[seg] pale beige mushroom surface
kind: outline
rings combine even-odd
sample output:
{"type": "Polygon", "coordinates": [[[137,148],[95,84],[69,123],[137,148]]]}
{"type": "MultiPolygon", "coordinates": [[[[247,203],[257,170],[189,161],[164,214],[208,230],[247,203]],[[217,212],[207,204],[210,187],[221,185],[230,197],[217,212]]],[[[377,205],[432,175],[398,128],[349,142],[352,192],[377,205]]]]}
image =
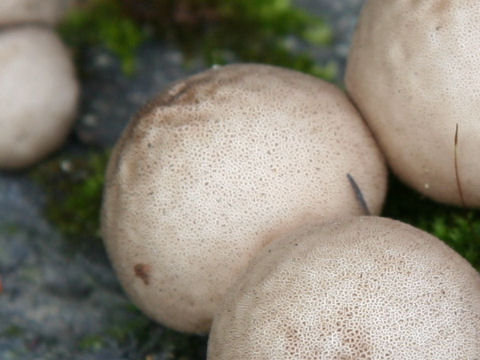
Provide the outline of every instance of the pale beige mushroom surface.
{"type": "Polygon", "coordinates": [[[53,25],[59,22],[75,0],[0,0],[0,25],[7,25],[29,23],[33,22],[53,25]]]}
{"type": "Polygon", "coordinates": [[[368,129],[345,95],[336,87],[321,80],[298,72],[271,66],[250,64],[218,67],[172,84],[134,118],[115,147],[108,167],[102,214],[102,231],[107,250],[120,281],[132,300],[149,316],[168,326],[181,331],[202,333],[208,331],[213,315],[226,290],[243,271],[252,257],[274,237],[297,226],[314,221],[322,221],[343,215],[364,213],[347,178],[348,173],[356,180],[372,212],[380,213],[386,190],[386,170],[383,159],[368,129]]]}
{"type": "Polygon", "coordinates": [[[59,147],[65,140],[73,124],[76,113],[79,94],[79,87],[70,55],[56,33],[46,28],[34,27],[17,27],[0,31],[0,168],[9,169],[17,169],[29,166],[40,160],[59,147]]]}
{"type": "Polygon", "coordinates": [[[340,360],[346,359],[427,360],[477,359],[480,353],[480,275],[469,263],[438,239],[420,230],[394,220],[375,217],[352,217],[327,223],[302,227],[271,242],[251,263],[244,275],[228,290],[221,308],[215,316],[209,340],[208,360],[340,360]]]}
{"type": "Polygon", "coordinates": [[[364,5],[354,37],[348,60],[345,82],[349,94],[365,118],[384,152],[391,168],[404,182],[429,197],[441,202],[472,207],[480,207],[480,81],[480,2],[476,0],[455,1],[449,0],[399,1],[369,0],[364,5]]]}

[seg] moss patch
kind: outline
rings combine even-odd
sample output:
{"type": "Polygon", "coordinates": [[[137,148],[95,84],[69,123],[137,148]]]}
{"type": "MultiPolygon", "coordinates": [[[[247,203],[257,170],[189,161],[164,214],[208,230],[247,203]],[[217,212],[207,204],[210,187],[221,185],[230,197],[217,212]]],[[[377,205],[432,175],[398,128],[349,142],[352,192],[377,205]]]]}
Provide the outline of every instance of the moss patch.
{"type": "Polygon", "coordinates": [[[44,188],[47,200],[45,210],[48,219],[70,240],[98,240],[100,236],[99,231],[99,220],[105,170],[109,154],[108,150],[80,155],[62,156],[46,162],[40,165],[31,172],[31,178],[44,188]]]}
{"type": "Polygon", "coordinates": [[[134,21],[126,16],[119,2],[112,0],[97,0],[87,2],[84,7],[76,9],[69,13],[63,23],[59,26],[59,30],[65,42],[78,51],[87,46],[102,45],[111,51],[120,58],[124,73],[128,74],[132,74],[135,68],[135,57],[136,51],[140,45],[146,38],[146,32],[134,21]]]}
{"type": "Polygon", "coordinates": [[[469,210],[457,207],[441,205],[430,200],[403,185],[397,179],[392,176],[390,180],[390,187],[383,214],[385,216],[400,220],[422,229],[430,233],[443,240],[471,263],[476,269],[480,271],[480,211],[469,210]]]}
{"type": "Polygon", "coordinates": [[[21,229],[19,225],[15,223],[5,223],[0,225],[0,234],[9,235],[14,235],[18,233],[21,229]]]}
{"type": "Polygon", "coordinates": [[[104,348],[107,344],[107,343],[104,338],[100,337],[102,336],[88,335],[90,336],[86,336],[80,340],[77,344],[77,349],[81,351],[95,352],[100,350],[104,348]]]}
{"type": "MultiPolygon", "coordinates": [[[[149,19],[161,36],[176,38],[186,53],[202,53],[208,64],[223,64],[237,59],[241,61],[266,63],[295,69],[331,80],[335,77],[337,70],[333,63],[326,66],[317,65],[310,53],[300,50],[304,44],[326,46],[332,42],[333,37],[332,28],[320,18],[307,13],[293,6],[289,0],[262,0],[253,2],[240,0],[211,0],[209,1],[181,1],[172,3],[167,13],[171,14],[169,21],[163,22],[159,19],[149,19]]],[[[149,0],[152,5],[165,2],[161,0],[149,0]]],[[[123,0],[128,4],[133,1],[123,0]]]]}
{"type": "Polygon", "coordinates": [[[9,325],[5,330],[1,331],[0,332],[0,338],[17,338],[21,337],[25,334],[25,330],[16,325],[9,325]]]}
{"type": "Polygon", "coordinates": [[[203,336],[187,335],[176,332],[165,328],[145,317],[134,305],[128,304],[125,309],[122,309],[122,317],[111,318],[111,326],[101,333],[87,336],[79,341],[78,346],[81,351],[97,351],[113,344],[120,349],[135,349],[134,352],[138,358],[155,358],[155,354],[162,354],[162,359],[171,359],[196,360],[205,358],[207,342],[207,338],[203,336]]]}
{"type": "Polygon", "coordinates": [[[331,28],[320,18],[307,13],[293,6],[289,0],[262,0],[253,2],[240,0],[184,0],[178,1],[156,0],[145,0],[141,2],[134,0],[89,0],[85,6],[71,13],[59,28],[64,40],[73,47],[80,50],[85,46],[102,45],[120,57],[125,73],[130,74],[134,71],[136,52],[139,46],[153,34],[158,38],[179,44],[188,59],[189,55],[202,55],[208,64],[223,64],[232,61],[259,62],[288,67],[324,78],[332,81],[337,74],[337,66],[333,62],[321,65],[316,64],[310,53],[300,50],[304,44],[323,46],[331,44],[333,36],[331,28]]]}

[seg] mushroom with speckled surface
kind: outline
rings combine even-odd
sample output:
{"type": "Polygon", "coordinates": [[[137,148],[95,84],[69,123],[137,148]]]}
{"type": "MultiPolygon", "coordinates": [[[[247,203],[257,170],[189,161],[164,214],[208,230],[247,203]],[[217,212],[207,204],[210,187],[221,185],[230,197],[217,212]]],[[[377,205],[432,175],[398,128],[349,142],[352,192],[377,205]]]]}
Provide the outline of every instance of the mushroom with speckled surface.
{"type": "Polygon", "coordinates": [[[317,78],[294,71],[266,65],[241,64],[215,68],[172,84],[133,119],[116,145],[108,166],[102,214],[102,231],[107,250],[120,281],[134,303],[148,315],[165,325],[184,332],[204,333],[208,331],[213,315],[226,290],[243,271],[252,257],[275,236],[305,223],[327,220],[342,215],[360,215],[363,211],[347,178],[349,173],[359,186],[372,212],[379,213],[384,199],[387,181],[384,161],[368,129],[345,95],[336,87],[317,78]]]}
{"type": "Polygon", "coordinates": [[[480,207],[480,117],[480,2],[475,0],[455,1],[450,0],[398,1],[370,0],[364,5],[349,54],[345,80],[348,93],[358,107],[378,141],[392,170],[405,182],[416,190],[437,201],[470,207],[480,207]]]}
{"type": "Polygon", "coordinates": [[[69,133],[75,118],[79,94],[79,86],[69,53],[57,35],[49,29],[38,27],[26,26],[0,30],[0,169],[18,169],[27,167],[42,159],[61,145],[69,133]]]}
{"type": "Polygon", "coordinates": [[[352,217],[327,223],[302,227],[271,242],[251,263],[245,274],[230,288],[219,311],[215,316],[209,340],[208,360],[317,360],[350,359],[432,360],[477,359],[480,353],[480,276],[474,268],[440,240],[420,230],[394,220],[375,217],[352,217]]]}

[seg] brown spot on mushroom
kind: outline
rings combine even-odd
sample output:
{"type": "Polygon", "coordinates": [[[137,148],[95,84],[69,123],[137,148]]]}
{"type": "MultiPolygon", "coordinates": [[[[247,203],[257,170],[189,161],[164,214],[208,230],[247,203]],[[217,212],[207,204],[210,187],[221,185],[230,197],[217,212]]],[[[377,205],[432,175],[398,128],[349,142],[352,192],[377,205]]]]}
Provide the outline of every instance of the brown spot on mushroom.
{"type": "Polygon", "coordinates": [[[145,285],[149,285],[150,279],[150,266],[145,264],[141,264],[141,263],[135,265],[134,270],[135,276],[140,278],[143,282],[145,285]]]}

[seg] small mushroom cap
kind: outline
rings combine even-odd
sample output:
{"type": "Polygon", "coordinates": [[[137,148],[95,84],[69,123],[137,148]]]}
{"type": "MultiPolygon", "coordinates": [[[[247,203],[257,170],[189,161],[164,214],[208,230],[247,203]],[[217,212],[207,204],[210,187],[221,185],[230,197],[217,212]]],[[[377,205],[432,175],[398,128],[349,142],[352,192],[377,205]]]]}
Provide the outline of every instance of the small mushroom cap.
{"type": "Polygon", "coordinates": [[[455,1],[448,0],[398,1],[370,0],[364,6],[349,55],[345,81],[348,92],[368,123],[385,154],[392,170],[406,183],[427,196],[441,202],[472,207],[480,207],[480,162],[478,158],[480,151],[480,1],[473,0],[455,1]],[[455,135],[458,123],[457,155],[455,155],[455,135]],[[457,171],[455,167],[455,156],[457,159],[457,171]]]}
{"type": "Polygon", "coordinates": [[[0,31],[0,168],[15,169],[31,165],[44,157],[63,143],[71,128],[76,112],[79,91],[79,87],[74,74],[74,68],[68,53],[66,49],[56,34],[49,29],[30,27],[23,27],[0,31]]]}
{"type": "Polygon", "coordinates": [[[305,226],[271,242],[251,263],[244,275],[230,288],[219,311],[215,316],[209,340],[208,360],[300,360],[365,359],[432,360],[477,359],[480,353],[480,276],[466,261],[438,239],[420,230],[393,220],[375,217],[354,217],[319,225],[305,226]]]}
{"type": "Polygon", "coordinates": [[[383,159],[368,129],[344,94],[334,86],[316,78],[294,71],[263,65],[231,65],[210,70],[173,84],[147,107],[131,122],[114,149],[107,172],[102,222],[102,231],[110,258],[123,286],[135,304],[153,318],[177,330],[200,333],[208,331],[215,311],[226,290],[237,276],[242,273],[252,257],[277,234],[307,222],[328,219],[345,214],[362,214],[362,210],[347,179],[347,172],[356,179],[371,210],[376,213],[380,211],[386,188],[386,171],[383,159]]]}
{"type": "Polygon", "coordinates": [[[74,0],[0,0],[0,26],[35,22],[53,25],[59,22],[70,4],[74,0]]]}

